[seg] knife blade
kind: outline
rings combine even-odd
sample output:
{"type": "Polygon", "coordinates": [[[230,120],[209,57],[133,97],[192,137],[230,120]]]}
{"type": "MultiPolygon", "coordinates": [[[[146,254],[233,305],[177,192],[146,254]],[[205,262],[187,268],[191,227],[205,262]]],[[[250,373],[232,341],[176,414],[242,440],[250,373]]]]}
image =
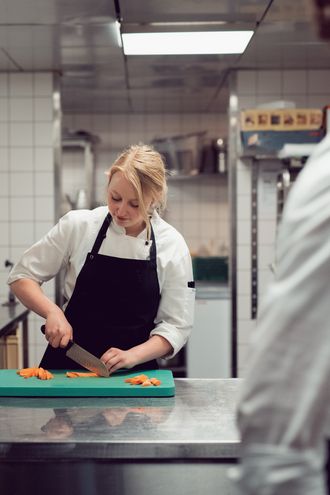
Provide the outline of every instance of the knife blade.
{"type": "MultiPolygon", "coordinates": [[[[109,377],[109,371],[101,360],[71,340],[65,349],[66,356],[85,368],[90,371],[94,372],[103,377],[109,377]]],[[[41,332],[45,335],[45,325],[41,325],[41,332]]]]}

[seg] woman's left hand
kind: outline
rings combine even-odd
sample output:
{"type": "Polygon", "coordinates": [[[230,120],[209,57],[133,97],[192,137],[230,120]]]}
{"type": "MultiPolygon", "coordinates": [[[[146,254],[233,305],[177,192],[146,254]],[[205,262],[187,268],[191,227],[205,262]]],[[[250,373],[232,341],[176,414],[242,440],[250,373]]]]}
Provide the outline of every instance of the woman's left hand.
{"type": "Polygon", "coordinates": [[[122,349],[112,347],[105,352],[101,357],[101,361],[105,364],[110,373],[112,373],[117,370],[123,368],[129,369],[133,367],[137,364],[137,360],[132,350],[120,350],[122,349]]]}

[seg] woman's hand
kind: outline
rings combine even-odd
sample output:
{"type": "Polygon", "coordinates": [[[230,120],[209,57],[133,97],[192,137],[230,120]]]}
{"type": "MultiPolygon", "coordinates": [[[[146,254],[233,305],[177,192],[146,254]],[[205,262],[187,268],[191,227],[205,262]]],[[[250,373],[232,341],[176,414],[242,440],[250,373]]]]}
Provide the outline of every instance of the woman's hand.
{"type": "Polygon", "coordinates": [[[73,336],[73,331],[71,326],[65,316],[63,312],[59,309],[51,312],[47,315],[45,327],[45,336],[50,345],[55,348],[60,347],[66,347],[73,336]]]}
{"type": "Polygon", "coordinates": [[[125,368],[129,369],[133,367],[138,364],[137,359],[133,350],[131,349],[125,351],[118,348],[112,347],[105,352],[101,357],[101,362],[102,360],[111,374],[118,369],[125,368]]]}

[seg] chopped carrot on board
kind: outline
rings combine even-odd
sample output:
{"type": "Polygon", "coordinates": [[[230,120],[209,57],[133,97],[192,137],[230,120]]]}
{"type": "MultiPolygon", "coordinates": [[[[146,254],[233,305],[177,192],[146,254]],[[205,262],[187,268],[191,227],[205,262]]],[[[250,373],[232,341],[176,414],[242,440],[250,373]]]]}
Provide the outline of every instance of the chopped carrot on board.
{"type": "Polygon", "coordinates": [[[49,371],[45,370],[42,368],[35,367],[31,367],[29,368],[24,368],[20,370],[16,371],[18,372],[16,373],[26,379],[27,378],[35,377],[42,380],[48,380],[53,378],[53,376],[49,371]]]}
{"type": "Polygon", "coordinates": [[[96,373],[92,372],[67,372],[66,375],[69,378],[89,377],[98,377],[100,376],[96,373]]]}
{"type": "Polygon", "coordinates": [[[151,378],[150,381],[154,386],[158,386],[162,383],[161,382],[159,379],[155,378],[151,378]]]}
{"type": "Polygon", "coordinates": [[[130,383],[132,385],[136,385],[149,386],[151,385],[158,386],[162,383],[159,379],[155,378],[151,378],[151,380],[147,375],[141,374],[143,375],[137,375],[133,377],[128,378],[124,380],[126,383],[130,383]]]}

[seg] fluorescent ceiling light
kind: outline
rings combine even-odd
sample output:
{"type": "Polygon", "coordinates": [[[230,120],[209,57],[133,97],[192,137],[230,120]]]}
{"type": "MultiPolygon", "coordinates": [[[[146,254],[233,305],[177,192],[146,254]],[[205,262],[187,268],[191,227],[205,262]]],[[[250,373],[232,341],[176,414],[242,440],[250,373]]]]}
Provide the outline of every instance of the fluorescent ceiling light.
{"type": "Polygon", "coordinates": [[[167,55],[174,54],[178,55],[189,54],[224,54],[243,53],[252,36],[253,31],[205,31],[199,32],[196,31],[192,32],[156,32],[134,33],[122,33],[124,54],[129,55],[167,55]]]}

